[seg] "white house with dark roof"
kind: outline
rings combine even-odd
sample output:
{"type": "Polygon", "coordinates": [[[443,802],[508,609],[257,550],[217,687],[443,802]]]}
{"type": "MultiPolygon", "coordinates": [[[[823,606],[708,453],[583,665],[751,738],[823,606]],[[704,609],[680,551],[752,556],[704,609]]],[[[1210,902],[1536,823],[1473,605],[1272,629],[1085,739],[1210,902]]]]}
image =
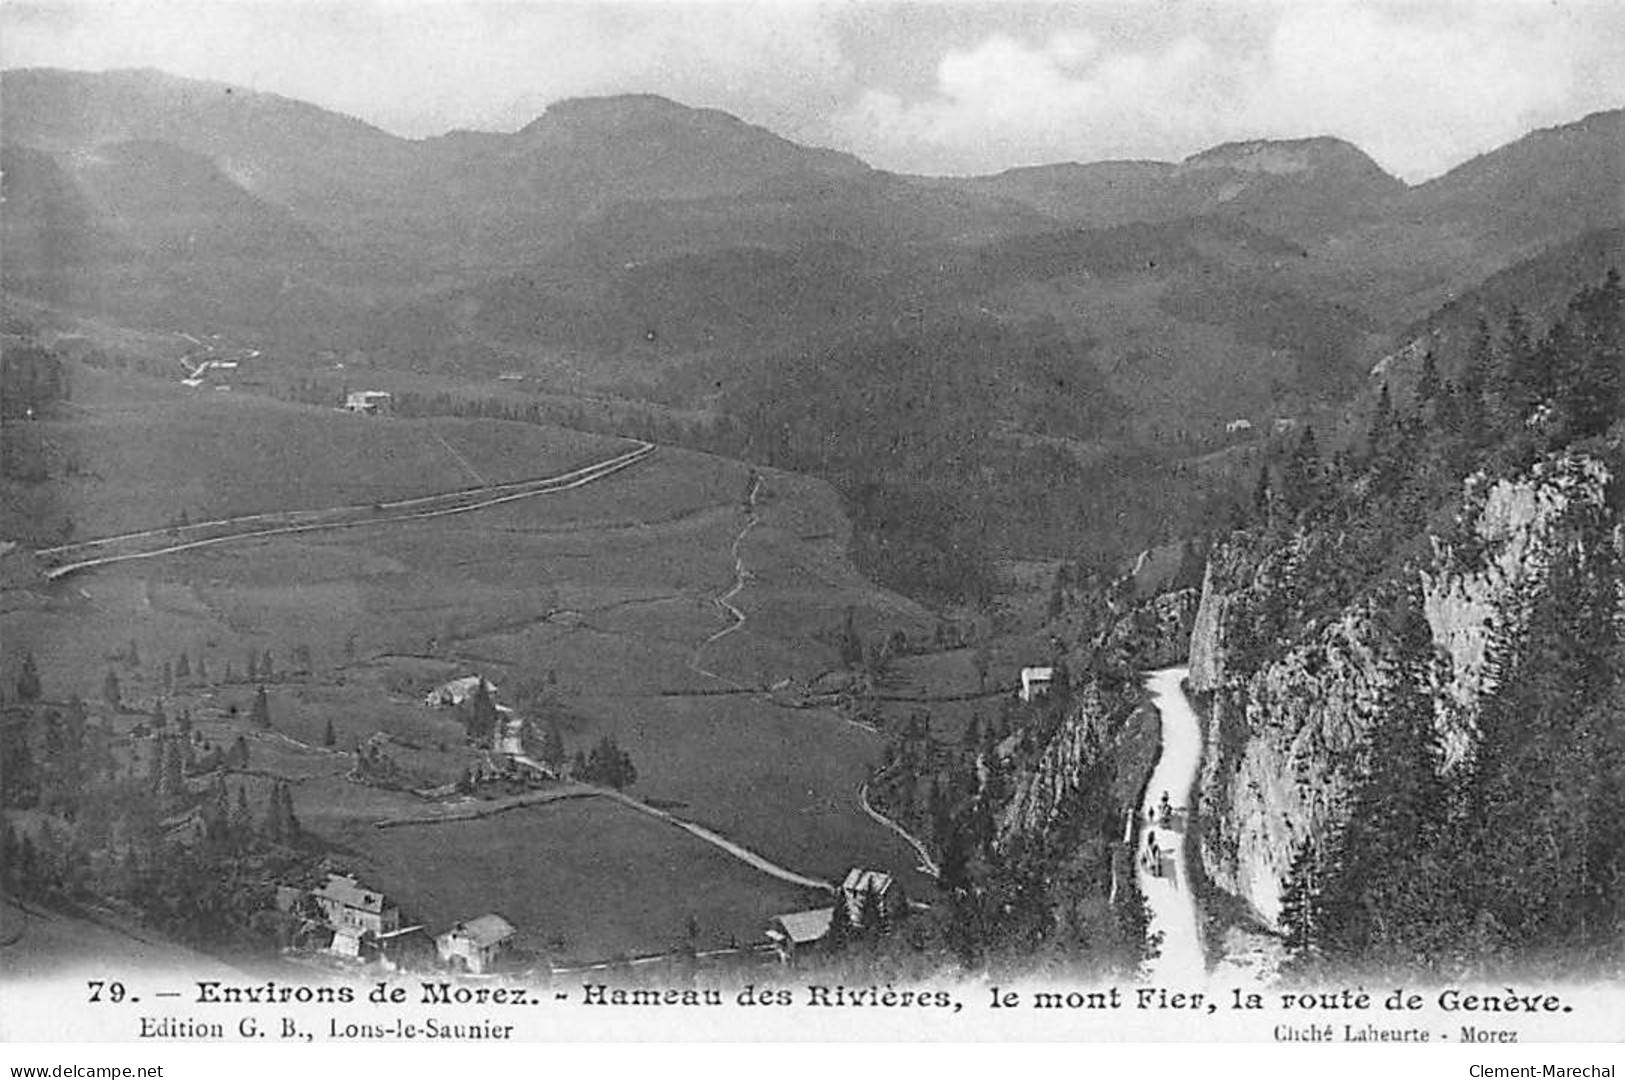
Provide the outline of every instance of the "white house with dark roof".
{"type": "Polygon", "coordinates": [[[1048,692],[1054,676],[1054,668],[1047,667],[1026,667],[1021,670],[1021,682],[1020,701],[1031,702],[1037,697],[1048,692]]]}
{"type": "MultiPolygon", "coordinates": [[[[863,930],[865,898],[873,894],[885,918],[894,918],[907,907],[907,899],[893,875],[877,870],[854,866],[840,883],[838,903],[846,904],[848,925],[863,930]]],[[[788,961],[800,953],[819,947],[829,934],[836,908],[832,906],[778,915],[771,921],[765,934],[781,960],[788,961]]]]}
{"type": "Polygon", "coordinates": [[[424,704],[436,707],[452,707],[460,705],[474,697],[478,691],[480,684],[484,683],[487,693],[495,698],[497,687],[481,675],[470,675],[448,681],[434,688],[425,695],[424,704]]]}
{"type": "Polygon", "coordinates": [[[862,927],[864,897],[873,892],[885,917],[894,916],[907,905],[901,888],[890,874],[877,870],[854,867],[842,882],[841,891],[847,906],[850,923],[855,927],[862,927]]]}
{"type": "Polygon", "coordinates": [[[330,873],[325,883],[311,893],[325,920],[338,933],[348,933],[356,937],[369,932],[376,937],[388,934],[400,928],[400,913],[398,907],[388,902],[383,894],[362,885],[353,876],[330,873]]]}
{"type": "Polygon", "coordinates": [[[448,964],[459,964],[474,975],[490,972],[511,946],[517,931],[506,919],[496,913],[488,913],[475,919],[457,924],[436,939],[436,949],[441,961],[448,964]]]}
{"type": "Polygon", "coordinates": [[[375,390],[361,390],[347,392],[344,409],[349,412],[371,415],[378,415],[389,412],[392,401],[392,393],[375,390]]]}
{"type": "Polygon", "coordinates": [[[783,914],[774,918],[766,931],[766,935],[781,960],[788,961],[801,952],[818,946],[828,935],[833,918],[834,907],[816,909],[783,914]]]}

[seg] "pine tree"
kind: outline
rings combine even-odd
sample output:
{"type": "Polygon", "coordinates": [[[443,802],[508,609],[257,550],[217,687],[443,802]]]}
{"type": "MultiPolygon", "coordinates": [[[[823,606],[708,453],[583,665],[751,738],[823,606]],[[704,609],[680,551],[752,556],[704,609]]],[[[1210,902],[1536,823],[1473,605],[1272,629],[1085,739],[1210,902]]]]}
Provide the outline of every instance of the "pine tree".
{"type": "Polygon", "coordinates": [[[1599,877],[1597,859],[1606,864],[1606,836],[1617,828],[1618,806],[1593,801],[1609,785],[1599,769],[1619,740],[1617,715],[1610,717],[1607,702],[1616,699],[1619,672],[1614,665],[1622,652],[1615,616],[1618,562],[1605,538],[1611,527],[1605,512],[1597,511],[1555,547],[1544,586],[1531,597],[1522,632],[1496,635],[1491,651],[1504,665],[1495,692],[1484,702],[1480,716],[1481,738],[1467,816],[1473,874],[1484,883],[1485,904],[1508,947],[1524,950],[1587,947],[1582,935],[1595,932],[1596,897],[1611,894],[1617,906],[1622,883],[1599,877]]]}
{"type": "Polygon", "coordinates": [[[477,745],[492,745],[499,736],[500,718],[488,684],[482,677],[478,682],[472,699],[470,713],[466,729],[469,740],[477,745]]]}
{"type": "MultiPolygon", "coordinates": [[[[1320,499],[1320,465],[1318,447],[1312,426],[1306,425],[1297,446],[1289,457],[1283,471],[1281,484],[1283,501],[1292,512],[1301,514],[1312,510],[1320,499]]],[[[1383,392],[1386,399],[1386,385],[1383,392]]]]}
{"type": "Polygon", "coordinates": [[[290,842],[299,840],[303,833],[302,825],[296,814],[289,786],[284,781],[281,785],[282,794],[283,818],[290,842]]]}
{"type": "Polygon", "coordinates": [[[265,817],[264,834],[269,843],[281,845],[292,845],[298,842],[302,833],[302,828],[295,814],[289,788],[286,782],[278,780],[273,786],[270,793],[265,817]]]}
{"type": "Polygon", "coordinates": [[[1482,314],[1477,321],[1462,372],[1460,401],[1461,430],[1465,437],[1479,444],[1489,435],[1488,426],[1490,411],[1488,402],[1491,380],[1491,371],[1494,360],[1489,326],[1482,314]]]}
{"type": "Polygon", "coordinates": [[[16,879],[16,862],[18,855],[18,839],[9,821],[0,820],[0,892],[13,895],[17,890],[18,883],[16,879]]]}
{"type": "Polygon", "coordinates": [[[890,932],[891,926],[890,914],[876,886],[871,882],[865,887],[862,899],[862,928],[864,933],[871,937],[881,937],[890,932]]]}
{"type": "MultiPolygon", "coordinates": [[[[164,741],[161,736],[153,741],[152,748],[152,753],[147,762],[146,788],[154,797],[162,794],[164,779],[163,775],[164,765],[164,741]]],[[[132,759],[132,773],[135,763],[132,759]]]]}
{"type": "Polygon", "coordinates": [[[283,787],[283,781],[276,781],[268,793],[266,806],[263,818],[262,833],[269,843],[280,844],[284,842],[286,835],[286,827],[281,799],[283,787]]]}
{"type": "Polygon", "coordinates": [[[109,668],[106,674],[103,684],[103,697],[106,703],[116,710],[122,706],[120,682],[115,672],[109,668]]]}
{"type": "Polygon", "coordinates": [[[1410,966],[1442,952],[1459,923],[1451,865],[1453,844],[1449,834],[1449,788],[1442,775],[1444,755],[1434,716],[1426,665],[1433,645],[1414,586],[1392,602],[1392,664],[1382,687],[1377,719],[1365,756],[1366,764],[1350,798],[1348,819],[1340,837],[1335,868],[1325,874],[1321,945],[1329,956],[1353,960],[1385,959],[1410,966]]]}
{"type": "Polygon", "coordinates": [[[6,724],[0,726],[0,806],[26,808],[36,805],[39,793],[39,776],[26,730],[22,725],[6,724]]]}
{"type": "Polygon", "coordinates": [[[157,794],[167,802],[172,802],[184,793],[184,769],[181,750],[177,740],[160,736],[155,747],[156,786],[157,794]]]}
{"type": "Polygon", "coordinates": [[[1290,960],[1290,967],[1296,972],[1312,971],[1321,962],[1326,931],[1325,894],[1329,869],[1321,841],[1309,836],[1299,847],[1295,855],[1282,897],[1279,923],[1284,933],[1284,945],[1290,960]]]}
{"type": "Polygon", "coordinates": [[[237,791],[237,797],[231,819],[231,836],[234,846],[244,849],[251,848],[254,842],[255,830],[253,816],[248,800],[246,787],[239,785],[237,791]]]}
{"type": "Polygon", "coordinates": [[[1625,330],[1621,330],[1625,317],[1625,295],[1618,270],[1612,268],[1601,286],[1584,291],[1570,306],[1569,317],[1574,323],[1574,360],[1565,366],[1558,393],[1561,405],[1571,415],[1575,438],[1584,438],[1602,433],[1625,412],[1625,330]]]}
{"type": "Polygon", "coordinates": [[[1064,610],[1064,600],[1065,596],[1062,571],[1066,568],[1063,563],[1061,570],[1057,572],[1048,603],[1046,615],[1049,621],[1053,621],[1061,616],[1064,610]]]}
{"type": "Polygon", "coordinates": [[[332,719],[328,718],[325,724],[323,736],[323,746],[331,748],[336,745],[336,736],[333,724],[332,719]]]}
{"type": "Polygon", "coordinates": [[[982,732],[980,716],[974,710],[966,725],[961,738],[961,751],[974,759],[981,745],[982,732]]]}
{"type": "Polygon", "coordinates": [[[542,761],[555,769],[566,761],[566,750],[561,730],[556,718],[550,716],[547,721],[541,753],[542,761]]]}
{"type": "Polygon", "coordinates": [[[853,928],[847,899],[843,889],[837,886],[834,891],[834,900],[829,928],[824,939],[825,946],[829,951],[838,953],[844,949],[853,935],[853,928]]]}
{"type": "Polygon", "coordinates": [[[247,680],[250,682],[257,682],[259,677],[258,667],[259,668],[257,655],[250,651],[247,657],[247,680]]]}
{"type": "Polygon", "coordinates": [[[618,750],[618,782],[616,786],[619,791],[634,785],[638,778],[638,772],[629,753],[623,750],[618,750]]]}
{"type": "Polygon", "coordinates": [[[1420,403],[1430,402],[1439,396],[1441,388],[1440,378],[1434,353],[1430,348],[1424,355],[1418,381],[1417,398],[1420,403]]]}
{"type": "Polygon", "coordinates": [[[191,670],[188,656],[184,651],[179,654],[175,664],[175,679],[180,680],[190,679],[191,674],[191,670]]]}
{"type": "Polygon", "coordinates": [[[19,700],[25,702],[37,701],[41,697],[42,688],[35,658],[31,651],[25,651],[22,656],[19,673],[16,680],[16,692],[19,700]]]}
{"type": "Polygon", "coordinates": [[[1520,429],[1535,400],[1531,376],[1534,349],[1530,343],[1527,324],[1519,310],[1515,307],[1509,311],[1501,339],[1493,354],[1486,389],[1486,403],[1489,419],[1497,435],[1504,436],[1520,429]]]}
{"type": "Polygon", "coordinates": [[[272,724],[267,695],[265,687],[261,685],[257,689],[250,715],[251,722],[260,729],[269,729],[272,724]]]}
{"type": "Polygon", "coordinates": [[[231,822],[227,792],[223,776],[217,774],[211,783],[208,795],[202,806],[205,842],[214,850],[225,850],[233,845],[231,822]]]}
{"type": "Polygon", "coordinates": [[[1370,455],[1374,458],[1381,458],[1391,450],[1391,440],[1393,432],[1394,414],[1389,388],[1386,381],[1381,387],[1373,413],[1369,429],[1367,442],[1370,455]]]}
{"type": "Polygon", "coordinates": [[[855,607],[849,605],[845,614],[840,641],[840,655],[843,666],[849,669],[854,669],[862,662],[864,655],[864,643],[855,626],[855,607]]]}

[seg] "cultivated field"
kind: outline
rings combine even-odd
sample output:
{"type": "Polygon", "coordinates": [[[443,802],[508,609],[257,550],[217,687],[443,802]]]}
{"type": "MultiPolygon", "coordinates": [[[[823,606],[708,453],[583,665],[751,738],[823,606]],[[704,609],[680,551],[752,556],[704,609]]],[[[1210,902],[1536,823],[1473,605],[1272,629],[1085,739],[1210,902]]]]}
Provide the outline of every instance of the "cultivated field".
{"type": "Polygon", "coordinates": [[[435,927],[495,910],[524,930],[525,943],[563,964],[670,950],[684,945],[690,918],[698,926],[697,946],[702,950],[756,942],[774,914],[818,905],[819,895],[770,879],[689,834],[601,797],[513,811],[485,820],[385,830],[369,840],[361,867],[366,876],[435,927]]]}
{"type": "Polygon", "coordinates": [[[252,513],[376,502],[434,492],[548,475],[620,452],[629,446],[623,441],[549,427],[456,419],[388,420],[202,388],[178,393],[173,385],[84,368],[78,370],[68,419],[38,422],[37,430],[71,469],[60,498],[71,507],[75,540],[169,525],[182,516],[192,522],[252,513]]]}
{"type": "MultiPolygon", "coordinates": [[[[356,783],[351,749],[380,732],[413,788],[451,782],[475,759],[452,712],[423,705],[423,690],[441,680],[478,672],[497,684],[499,700],[514,704],[520,684],[545,685],[572,752],[611,734],[632,757],[641,776],[631,792],[804,875],[830,880],[857,864],[896,871],[916,896],[931,892],[905,842],[864,815],[856,794],[881,740],[828,709],[777,705],[767,688],[807,682],[838,665],[835,636],[849,608],[864,634],[929,636],[935,619],[915,604],[872,587],[844,559],[849,527],[830,488],[803,477],[765,471],[750,508],[751,469],[738,463],[664,447],[632,468],[591,485],[455,517],[245,542],[77,573],[46,589],[6,593],[0,632],[34,651],[50,696],[99,699],[107,671],[118,674],[127,708],[186,710],[213,744],[247,736],[254,774],[288,777],[300,821],[332,844],[341,860],[435,923],[500,910],[549,953],[580,961],[670,947],[693,915],[706,948],[757,939],[768,916],[817,901],[674,827],[603,799],[566,801],[457,824],[377,830],[374,821],[424,810],[419,796],[356,783]],[[276,665],[267,687],[273,730],[250,730],[247,661],[270,651],[276,665]],[[183,654],[208,672],[163,690],[160,670],[183,654]]],[[[463,484],[468,466],[490,481],[544,473],[618,452],[626,443],[507,422],[403,422],[248,400],[238,423],[196,421],[201,402],[143,404],[148,416],[184,417],[200,446],[232,441],[230,431],[312,430],[277,458],[245,434],[239,452],[185,456],[178,438],[139,434],[134,407],[90,414],[76,438],[108,441],[108,466],[123,439],[182,476],[149,487],[198,492],[198,506],[220,514],[280,508],[279,497],[317,506],[463,484]],[[366,469],[317,467],[357,450],[366,469]],[[459,448],[466,466],[424,433],[432,428],[459,448]]],[[[83,494],[94,520],[136,522],[141,500],[116,498],[105,479],[83,494]]]]}

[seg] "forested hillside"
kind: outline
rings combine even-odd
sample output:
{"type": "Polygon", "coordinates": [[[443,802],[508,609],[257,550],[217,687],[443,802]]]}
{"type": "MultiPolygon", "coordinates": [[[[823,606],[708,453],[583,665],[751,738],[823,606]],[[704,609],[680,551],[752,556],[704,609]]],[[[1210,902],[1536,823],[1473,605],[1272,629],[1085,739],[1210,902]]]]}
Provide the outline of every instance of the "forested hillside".
{"type": "Polygon", "coordinates": [[[1305,429],[1292,453],[1269,463],[1259,478],[1251,511],[1213,555],[1192,646],[1192,685],[1207,696],[1211,716],[1202,794],[1202,859],[1212,877],[1281,929],[1299,970],[1420,968],[1442,975],[1620,970],[1625,927],[1625,841],[1616,824],[1625,789],[1625,596],[1622,587],[1625,427],[1621,420],[1621,285],[1614,272],[1574,296],[1560,317],[1538,329],[1513,309],[1498,326],[1481,323],[1458,378],[1442,379],[1432,355],[1422,356],[1411,405],[1399,406],[1382,386],[1363,440],[1328,456],[1305,429]]]}

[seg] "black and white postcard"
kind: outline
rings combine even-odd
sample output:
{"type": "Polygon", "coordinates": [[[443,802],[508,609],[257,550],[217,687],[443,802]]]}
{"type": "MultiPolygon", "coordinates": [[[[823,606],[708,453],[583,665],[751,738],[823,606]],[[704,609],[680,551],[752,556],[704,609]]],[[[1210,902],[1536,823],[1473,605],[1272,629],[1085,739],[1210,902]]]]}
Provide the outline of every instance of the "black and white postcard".
{"type": "Polygon", "coordinates": [[[1462,1044],[1591,1077],[1615,1066],[1554,1044],[1625,1040],[1625,372],[1625,6],[1605,1],[562,3],[482,0],[7,0],[0,8],[0,720],[0,1043],[305,1046],[312,1064],[342,1045],[495,1046],[567,1040],[975,1040],[1299,1044],[1346,1056],[1356,1044],[1462,1044]]]}

